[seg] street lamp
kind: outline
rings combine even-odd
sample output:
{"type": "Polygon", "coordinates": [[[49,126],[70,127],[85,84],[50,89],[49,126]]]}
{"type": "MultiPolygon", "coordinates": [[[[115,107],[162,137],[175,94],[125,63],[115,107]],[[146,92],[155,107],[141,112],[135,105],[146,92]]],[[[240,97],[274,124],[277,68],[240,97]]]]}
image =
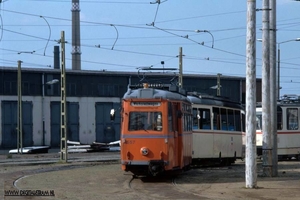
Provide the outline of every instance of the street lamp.
{"type": "MultiPolygon", "coordinates": [[[[45,144],[45,110],[44,105],[45,89],[44,79],[44,75],[43,73],[42,80],[42,146],[46,145],[45,144]]],[[[54,79],[45,83],[47,84],[45,85],[51,85],[59,82],[59,80],[58,79],[54,79]]]]}
{"type": "Polygon", "coordinates": [[[294,41],[300,41],[300,38],[295,38],[297,39],[292,39],[284,41],[277,43],[278,47],[277,49],[278,53],[278,58],[277,60],[278,64],[277,73],[278,71],[277,76],[277,81],[278,89],[277,87],[278,92],[277,97],[278,101],[280,98],[280,88],[281,90],[280,83],[280,44],[294,41]]]}

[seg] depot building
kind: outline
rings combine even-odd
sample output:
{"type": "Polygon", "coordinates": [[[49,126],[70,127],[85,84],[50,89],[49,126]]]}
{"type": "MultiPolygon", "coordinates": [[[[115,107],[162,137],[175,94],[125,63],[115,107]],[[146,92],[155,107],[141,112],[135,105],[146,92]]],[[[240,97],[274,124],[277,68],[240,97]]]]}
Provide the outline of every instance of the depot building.
{"type": "MultiPolygon", "coordinates": [[[[178,74],[161,72],[148,72],[144,73],[136,72],[124,72],[81,70],[66,69],[66,81],[67,135],[68,140],[75,141],[85,144],[90,144],[94,142],[102,142],[106,143],[119,140],[120,136],[120,111],[123,94],[127,91],[128,85],[140,84],[144,82],[153,83],[178,84],[178,74]],[[115,119],[111,122],[110,115],[110,109],[116,109],[116,114],[115,119]]],[[[18,109],[20,105],[17,100],[21,98],[22,116],[22,133],[23,147],[45,145],[55,148],[60,147],[61,115],[61,69],[53,69],[21,68],[21,76],[18,76],[18,67],[0,67],[0,149],[17,148],[17,133],[18,109]],[[18,95],[18,84],[21,88],[22,93],[18,95]]],[[[227,97],[232,100],[245,104],[246,80],[244,77],[238,77],[211,75],[189,74],[183,74],[182,82],[183,88],[187,91],[195,91],[212,95],[217,95],[217,91],[222,96],[227,97]]],[[[261,79],[257,79],[257,102],[261,102],[261,79]]]]}

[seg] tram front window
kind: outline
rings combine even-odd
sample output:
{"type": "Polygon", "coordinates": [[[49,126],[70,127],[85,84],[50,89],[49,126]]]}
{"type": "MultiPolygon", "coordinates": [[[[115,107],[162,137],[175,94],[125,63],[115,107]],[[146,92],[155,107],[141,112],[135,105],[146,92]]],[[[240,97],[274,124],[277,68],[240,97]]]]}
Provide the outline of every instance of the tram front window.
{"type": "Polygon", "coordinates": [[[129,131],[144,130],[148,130],[161,131],[162,129],[162,113],[160,112],[130,112],[129,115],[129,131]]]}

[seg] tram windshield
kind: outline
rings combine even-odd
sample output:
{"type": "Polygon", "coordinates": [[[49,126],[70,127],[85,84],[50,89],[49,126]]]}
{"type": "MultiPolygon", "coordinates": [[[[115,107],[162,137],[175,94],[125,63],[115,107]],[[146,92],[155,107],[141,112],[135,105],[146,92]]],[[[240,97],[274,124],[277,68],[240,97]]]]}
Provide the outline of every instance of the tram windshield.
{"type": "Polygon", "coordinates": [[[129,115],[129,128],[128,126],[129,131],[143,130],[147,130],[162,131],[162,113],[160,112],[130,112],[129,115]]]}

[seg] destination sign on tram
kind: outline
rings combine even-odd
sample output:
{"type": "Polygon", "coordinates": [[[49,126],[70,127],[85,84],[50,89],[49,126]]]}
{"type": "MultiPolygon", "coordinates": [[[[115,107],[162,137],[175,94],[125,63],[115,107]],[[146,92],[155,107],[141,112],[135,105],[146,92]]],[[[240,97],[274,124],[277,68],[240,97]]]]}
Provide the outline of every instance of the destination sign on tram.
{"type": "Polygon", "coordinates": [[[131,106],[159,106],[162,104],[159,102],[131,102],[131,106]]]}

